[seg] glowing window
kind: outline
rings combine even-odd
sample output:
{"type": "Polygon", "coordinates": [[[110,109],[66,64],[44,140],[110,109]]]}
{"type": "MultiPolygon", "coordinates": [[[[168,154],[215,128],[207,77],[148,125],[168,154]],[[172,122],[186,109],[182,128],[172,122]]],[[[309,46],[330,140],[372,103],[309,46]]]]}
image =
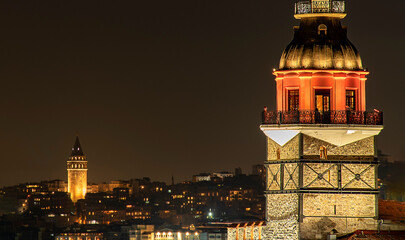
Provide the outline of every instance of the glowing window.
{"type": "Polygon", "coordinates": [[[298,111],[299,109],[299,90],[289,90],[288,93],[288,111],[298,111]]]}
{"type": "Polygon", "coordinates": [[[355,90],[346,90],[346,108],[347,106],[348,110],[355,111],[356,109],[356,97],[355,99],[356,95],[355,90]]]}
{"type": "Polygon", "coordinates": [[[312,9],[313,13],[326,13],[330,12],[330,1],[328,0],[312,0],[312,9]]]}
{"type": "Polygon", "coordinates": [[[318,35],[327,35],[327,26],[324,24],[322,24],[318,26],[318,35]]]}

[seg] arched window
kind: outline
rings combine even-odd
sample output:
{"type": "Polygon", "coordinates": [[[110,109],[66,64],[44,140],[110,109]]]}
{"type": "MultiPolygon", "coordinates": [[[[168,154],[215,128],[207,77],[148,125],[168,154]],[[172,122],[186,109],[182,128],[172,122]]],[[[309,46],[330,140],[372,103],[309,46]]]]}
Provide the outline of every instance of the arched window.
{"type": "Polygon", "coordinates": [[[320,153],[320,159],[327,159],[327,148],[325,146],[321,146],[319,151],[320,153]]]}
{"type": "Polygon", "coordinates": [[[322,24],[318,26],[318,35],[327,35],[327,26],[324,24],[322,24]]]}

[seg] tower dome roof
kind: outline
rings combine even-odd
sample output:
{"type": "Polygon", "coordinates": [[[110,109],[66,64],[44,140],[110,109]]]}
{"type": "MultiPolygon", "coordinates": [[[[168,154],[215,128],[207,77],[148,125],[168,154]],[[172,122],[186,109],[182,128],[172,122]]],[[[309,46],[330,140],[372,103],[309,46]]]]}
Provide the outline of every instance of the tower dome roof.
{"type": "Polygon", "coordinates": [[[308,1],[304,1],[298,2],[296,6],[300,4],[308,4],[308,8],[300,8],[296,7],[296,13],[295,17],[300,20],[300,26],[294,28],[295,31],[294,38],[284,51],[281,57],[279,68],[280,70],[299,69],[326,69],[349,70],[363,70],[362,62],[360,55],[354,45],[347,39],[347,28],[341,25],[341,19],[345,17],[344,13],[345,9],[341,9],[342,13],[332,12],[334,4],[345,1],[334,1],[327,1],[326,10],[316,8],[308,1]],[[297,12],[306,10],[310,12],[297,12]]]}
{"type": "Polygon", "coordinates": [[[325,42],[321,43],[313,42],[295,42],[293,41],[284,51],[280,61],[280,70],[299,69],[328,69],[351,70],[363,70],[363,68],[360,56],[353,44],[348,41],[342,42],[325,42]]]}
{"type": "Polygon", "coordinates": [[[348,40],[342,41],[338,41],[318,39],[309,39],[305,41],[294,40],[287,46],[282,55],[279,67],[280,70],[298,69],[327,69],[350,70],[363,70],[361,58],[355,46],[348,40]]]}

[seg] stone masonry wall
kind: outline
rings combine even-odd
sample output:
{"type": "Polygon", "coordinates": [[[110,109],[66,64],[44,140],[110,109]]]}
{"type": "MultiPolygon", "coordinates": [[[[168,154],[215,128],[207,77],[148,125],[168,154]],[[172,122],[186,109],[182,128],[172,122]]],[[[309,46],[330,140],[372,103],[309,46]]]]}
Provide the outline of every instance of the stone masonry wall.
{"type": "Polygon", "coordinates": [[[266,217],[267,222],[275,220],[296,220],[297,222],[298,216],[298,204],[299,206],[298,194],[266,194],[266,204],[267,210],[266,217]]]}
{"type": "MultiPolygon", "coordinates": [[[[263,239],[309,240],[318,239],[326,239],[326,235],[335,228],[340,234],[349,233],[359,229],[376,229],[376,196],[372,194],[364,194],[304,193],[300,199],[298,194],[292,193],[274,194],[266,194],[266,219],[267,225],[263,226],[262,233],[263,239]],[[302,214],[302,222],[299,221],[300,210],[302,214]]],[[[268,154],[267,161],[299,160],[303,157],[305,161],[301,162],[303,174],[303,187],[307,189],[320,189],[336,191],[338,189],[349,190],[375,190],[376,186],[375,178],[376,166],[370,162],[374,159],[375,150],[374,145],[374,136],[340,147],[306,135],[298,135],[282,146],[269,138],[267,146],[268,154]],[[325,159],[319,155],[321,147],[325,147],[327,155],[325,159]],[[335,162],[330,160],[341,160],[335,162]],[[300,146],[304,147],[301,151],[300,146]],[[322,159],[326,160],[323,164],[322,159]],[[358,164],[362,162],[366,164],[358,164]]],[[[299,176],[299,164],[292,162],[288,162],[281,164],[268,164],[267,191],[281,190],[280,184],[284,181],[283,190],[293,190],[298,188],[299,176]]]]}
{"type": "MultiPolygon", "coordinates": [[[[254,227],[253,240],[296,240],[301,239],[298,237],[299,233],[302,240],[325,239],[327,234],[335,228],[340,234],[353,232],[358,229],[371,230],[375,230],[377,227],[377,221],[369,218],[360,219],[352,218],[342,218],[324,217],[320,218],[310,217],[306,217],[301,224],[294,220],[286,220],[272,221],[261,227],[254,227]]],[[[227,228],[227,240],[252,240],[251,230],[247,231],[252,227],[246,227],[248,229],[243,228],[227,228]],[[243,234],[245,230],[247,234],[243,234]]]]}
{"type": "Polygon", "coordinates": [[[299,240],[299,229],[300,227],[298,221],[294,220],[280,220],[276,221],[272,221],[267,223],[267,225],[263,227],[262,234],[263,240],[299,240]]]}
{"type": "Polygon", "coordinates": [[[334,217],[338,216],[343,217],[341,216],[358,217],[375,217],[375,213],[376,201],[375,195],[371,194],[308,194],[303,195],[303,214],[305,217],[310,216],[327,216],[334,217]]]}
{"type": "Polygon", "coordinates": [[[295,240],[299,240],[299,232],[298,211],[299,201],[298,194],[267,194],[266,199],[267,200],[266,205],[267,209],[266,218],[267,226],[263,230],[263,239],[276,239],[295,240]]]}
{"type": "Polygon", "coordinates": [[[237,237],[239,237],[236,239],[240,240],[239,239],[241,240],[245,238],[246,238],[245,229],[246,228],[239,228],[237,232],[238,233],[237,237]]]}
{"type": "Polygon", "coordinates": [[[227,229],[227,239],[230,240],[264,240],[263,235],[263,230],[266,226],[247,226],[245,227],[231,227],[227,229]]]}
{"type": "Polygon", "coordinates": [[[308,163],[303,165],[303,186],[306,188],[338,188],[338,168],[336,164],[324,163],[308,163]]]}
{"type": "Polygon", "coordinates": [[[236,228],[232,228],[228,227],[227,230],[227,239],[230,240],[236,240],[237,230],[236,228]]]}
{"type": "Polygon", "coordinates": [[[345,235],[353,232],[360,229],[363,230],[377,230],[377,220],[370,218],[340,218],[326,217],[318,218],[306,217],[300,225],[300,235],[302,240],[327,239],[327,235],[334,229],[337,231],[337,235],[345,235]]]}
{"type": "Polygon", "coordinates": [[[80,199],[84,199],[87,189],[87,170],[82,170],[76,169],[74,170],[68,170],[68,192],[70,193],[72,201],[75,202],[80,199]]]}
{"type": "Polygon", "coordinates": [[[268,141],[268,152],[267,159],[268,161],[281,160],[279,159],[285,160],[298,159],[299,157],[299,142],[300,138],[298,134],[297,136],[292,139],[287,143],[283,146],[281,146],[271,139],[267,137],[268,141]]]}
{"type": "Polygon", "coordinates": [[[299,185],[299,167],[297,163],[289,163],[284,165],[284,190],[289,190],[298,189],[299,185]]]}
{"type": "Polygon", "coordinates": [[[280,169],[280,164],[273,164],[267,166],[267,179],[266,183],[267,187],[267,190],[279,190],[281,189],[280,184],[280,173],[281,167],[280,169]]]}
{"type": "Polygon", "coordinates": [[[376,189],[376,181],[375,172],[377,166],[373,165],[355,164],[342,164],[342,189],[376,189]]]}
{"type": "Polygon", "coordinates": [[[326,239],[326,235],[334,229],[338,231],[339,234],[348,233],[361,229],[368,230],[376,229],[377,220],[372,219],[376,217],[376,199],[375,195],[357,194],[304,194],[303,199],[303,212],[304,218],[301,224],[300,232],[303,239],[317,239],[322,235],[322,239],[326,239]]]}
{"type": "MultiPolygon", "coordinates": [[[[365,164],[351,164],[347,163],[341,165],[341,188],[346,189],[368,189],[368,190],[376,188],[376,181],[375,174],[377,165],[365,164]]],[[[334,189],[338,188],[338,165],[331,163],[306,163],[303,167],[303,186],[306,188],[329,188],[334,189]]]]}
{"type": "Polygon", "coordinates": [[[374,137],[370,137],[356,142],[339,147],[324,141],[311,137],[307,135],[303,134],[303,155],[319,155],[319,150],[321,146],[326,146],[328,155],[352,156],[373,156],[375,153],[374,144],[374,137]]]}

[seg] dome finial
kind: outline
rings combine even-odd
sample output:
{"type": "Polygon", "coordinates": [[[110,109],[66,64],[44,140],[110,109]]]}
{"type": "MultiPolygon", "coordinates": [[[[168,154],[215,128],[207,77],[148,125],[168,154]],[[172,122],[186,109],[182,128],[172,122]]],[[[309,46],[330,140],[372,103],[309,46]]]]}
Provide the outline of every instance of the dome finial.
{"type": "Polygon", "coordinates": [[[311,17],[324,16],[344,18],[346,15],[346,5],[344,0],[298,0],[295,5],[295,18],[300,19],[304,17],[311,17]]]}

